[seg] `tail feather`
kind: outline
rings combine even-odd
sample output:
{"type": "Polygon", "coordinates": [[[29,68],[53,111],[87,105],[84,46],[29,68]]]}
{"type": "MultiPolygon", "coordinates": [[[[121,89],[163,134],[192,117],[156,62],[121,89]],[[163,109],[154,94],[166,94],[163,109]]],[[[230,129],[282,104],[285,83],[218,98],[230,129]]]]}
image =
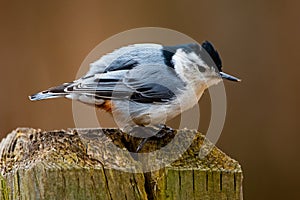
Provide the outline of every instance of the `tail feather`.
{"type": "Polygon", "coordinates": [[[67,94],[59,93],[54,93],[47,91],[43,91],[45,92],[40,92],[36,94],[29,96],[29,98],[31,101],[35,101],[47,99],[58,98],[63,97],[67,94]]]}
{"type": "Polygon", "coordinates": [[[56,98],[64,97],[68,94],[65,92],[66,86],[67,88],[72,82],[70,83],[65,83],[61,85],[54,87],[51,88],[47,90],[37,93],[28,97],[32,101],[36,101],[40,100],[56,98]]]}

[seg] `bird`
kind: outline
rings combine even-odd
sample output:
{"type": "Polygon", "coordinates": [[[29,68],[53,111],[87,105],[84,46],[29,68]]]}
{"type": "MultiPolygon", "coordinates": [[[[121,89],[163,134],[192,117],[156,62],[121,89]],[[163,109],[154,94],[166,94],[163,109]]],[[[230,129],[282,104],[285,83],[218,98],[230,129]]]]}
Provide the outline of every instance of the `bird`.
{"type": "MultiPolygon", "coordinates": [[[[159,127],[159,129],[169,129],[164,123],[196,105],[206,89],[220,82],[224,79],[237,82],[242,80],[222,71],[222,63],[220,55],[211,42],[204,40],[201,44],[195,43],[181,44],[173,46],[168,46],[152,43],[133,44],[122,47],[104,55],[90,65],[89,71],[82,77],[76,80],[56,86],[30,96],[28,98],[32,101],[65,97],[65,98],[75,100],[104,110],[110,113],[118,120],[121,130],[130,132],[135,127],[159,127]]],[[[149,139],[155,137],[155,134],[144,138],[137,149],[138,152],[149,139]]],[[[158,139],[160,134],[156,133],[158,139]]]]}

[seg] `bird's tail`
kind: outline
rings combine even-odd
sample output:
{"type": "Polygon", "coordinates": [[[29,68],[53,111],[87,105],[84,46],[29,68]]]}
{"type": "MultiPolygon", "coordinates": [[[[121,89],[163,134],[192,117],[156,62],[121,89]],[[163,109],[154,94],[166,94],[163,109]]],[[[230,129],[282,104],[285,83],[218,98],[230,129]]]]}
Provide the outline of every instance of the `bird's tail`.
{"type": "Polygon", "coordinates": [[[31,101],[35,101],[47,99],[58,98],[63,97],[67,94],[60,94],[54,93],[47,91],[42,91],[44,92],[40,92],[33,95],[29,96],[29,98],[31,101]]]}
{"type": "Polygon", "coordinates": [[[65,92],[65,88],[71,84],[72,83],[66,83],[59,86],[50,88],[50,89],[34,94],[28,97],[32,101],[36,101],[40,100],[56,98],[64,97],[68,94],[65,92]]]}

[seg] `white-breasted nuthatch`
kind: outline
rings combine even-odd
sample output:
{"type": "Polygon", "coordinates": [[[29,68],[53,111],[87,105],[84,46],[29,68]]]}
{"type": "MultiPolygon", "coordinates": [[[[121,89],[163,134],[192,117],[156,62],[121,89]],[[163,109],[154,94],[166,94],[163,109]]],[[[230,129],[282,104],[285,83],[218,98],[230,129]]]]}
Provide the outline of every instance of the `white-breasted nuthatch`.
{"type": "Polygon", "coordinates": [[[157,44],[136,44],[120,48],[102,57],[90,65],[90,69],[85,76],[75,81],[57,86],[33,95],[29,97],[32,101],[55,98],[64,97],[75,100],[101,108],[117,116],[124,126],[120,128],[131,127],[136,125],[145,126],[154,126],[162,123],[178,115],[182,112],[194,106],[208,87],[218,83],[224,78],[233,81],[240,81],[239,79],[222,72],[222,64],[221,59],[218,53],[210,42],[206,41],[200,45],[195,43],[175,46],[164,46],[157,44]]]}

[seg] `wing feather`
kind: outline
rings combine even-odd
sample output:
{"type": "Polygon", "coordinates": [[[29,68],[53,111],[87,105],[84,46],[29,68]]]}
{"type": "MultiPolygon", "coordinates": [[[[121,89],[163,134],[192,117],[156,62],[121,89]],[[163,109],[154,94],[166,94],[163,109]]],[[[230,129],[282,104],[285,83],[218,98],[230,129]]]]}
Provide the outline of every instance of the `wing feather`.
{"type": "Polygon", "coordinates": [[[152,44],[141,44],[121,48],[108,55],[104,56],[99,60],[93,63],[87,75],[65,89],[66,92],[75,93],[83,93],[98,98],[125,99],[142,103],[163,102],[167,102],[173,99],[184,86],[184,82],[178,77],[173,68],[165,63],[172,63],[172,57],[168,56],[166,62],[166,58],[162,52],[163,50],[162,45],[152,44]]]}

